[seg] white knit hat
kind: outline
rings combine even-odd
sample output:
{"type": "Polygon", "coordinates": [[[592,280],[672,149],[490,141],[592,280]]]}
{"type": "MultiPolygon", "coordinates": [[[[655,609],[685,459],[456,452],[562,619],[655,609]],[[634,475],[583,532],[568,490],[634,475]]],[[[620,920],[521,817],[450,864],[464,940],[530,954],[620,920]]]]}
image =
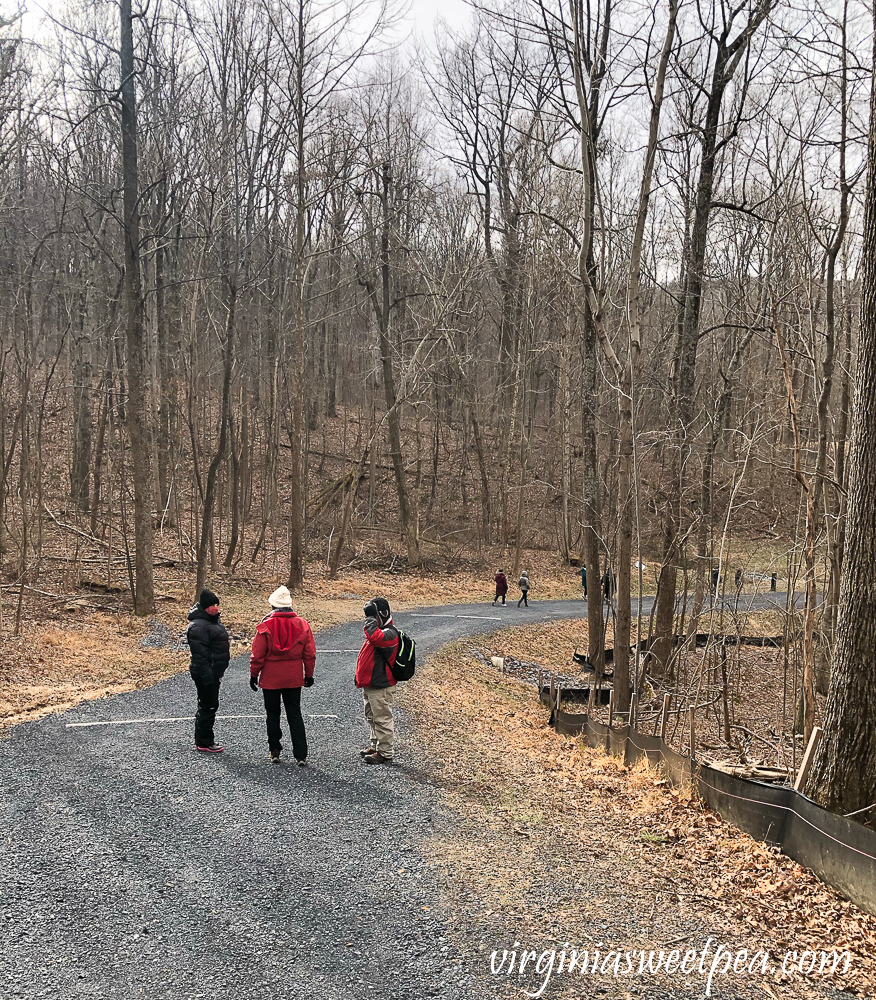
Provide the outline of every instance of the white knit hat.
{"type": "Polygon", "coordinates": [[[272,608],[292,608],[292,600],[290,592],[286,586],[280,586],[269,596],[269,603],[272,608]]]}

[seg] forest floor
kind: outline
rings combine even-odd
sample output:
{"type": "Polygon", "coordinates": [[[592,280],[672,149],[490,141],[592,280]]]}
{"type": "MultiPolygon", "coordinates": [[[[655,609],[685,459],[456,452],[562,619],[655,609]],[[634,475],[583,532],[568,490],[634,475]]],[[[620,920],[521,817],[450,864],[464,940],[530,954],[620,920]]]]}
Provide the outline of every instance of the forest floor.
{"type": "MultiPolygon", "coordinates": [[[[713,995],[741,997],[831,997],[839,990],[872,997],[876,988],[876,918],[860,911],[795,862],[729,826],[688,794],[673,789],[643,762],[635,768],[554,732],[531,684],[501,674],[483,660],[484,654],[554,649],[573,623],[558,623],[461,641],[434,657],[408,706],[418,718],[432,777],[462,824],[452,838],[435,838],[429,846],[433,864],[445,869],[445,906],[454,916],[459,940],[470,939],[473,932],[499,949],[585,949],[659,949],[700,947],[711,933],[729,950],[767,951],[774,960],[789,951],[848,949],[854,957],[848,974],[826,981],[798,975],[744,975],[713,985],[713,995]]],[[[583,994],[579,976],[555,976],[548,996],[661,996],[672,984],[647,976],[626,978],[594,977],[597,992],[583,994]]],[[[495,986],[520,993],[521,978],[497,976],[495,986]]],[[[691,977],[680,996],[701,995],[705,984],[691,977]]],[[[545,977],[531,973],[525,987],[535,993],[545,977]]]]}
{"type": "MultiPolygon", "coordinates": [[[[747,645],[713,646],[709,649],[684,649],[677,658],[675,678],[671,683],[650,677],[651,687],[639,705],[638,729],[658,736],[664,693],[671,696],[667,741],[681,752],[689,752],[688,704],[702,705],[696,716],[697,757],[705,763],[752,769],[762,767],[796,773],[805,744],[802,735],[793,736],[795,711],[802,673],[798,650],[792,642],[788,649],[747,645]],[[727,675],[727,697],[724,701],[723,671],[727,675]]],[[[495,634],[484,648],[486,656],[505,656],[507,673],[532,679],[539,668],[558,674],[564,687],[580,678],[581,686],[589,686],[590,673],[582,673],[571,657],[575,651],[587,651],[588,635],[586,620],[570,620],[523,627],[495,634]]],[[[711,629],[715,634],[782,637],[787,617],[783,609],[742,614],[728,614],[725,620],[717,617],[711,629]]],[[[595,706],[592,714],[599,722],[608,722],[608,706],[595,706]]],[[[825,698],[816,696],[817,720],[823,717],[825,698]]],[[[641,620],[641,633],[647,636],[649,623],[646,617],[641,620]]],[[[705,615],[700,628],[709,632],[709,622],[705,615]]],[[[612,645],[612,628],[608,627],[608,645],[612,645]]],[[[585,711],[583,705],[570,711],[585,711]]]]}

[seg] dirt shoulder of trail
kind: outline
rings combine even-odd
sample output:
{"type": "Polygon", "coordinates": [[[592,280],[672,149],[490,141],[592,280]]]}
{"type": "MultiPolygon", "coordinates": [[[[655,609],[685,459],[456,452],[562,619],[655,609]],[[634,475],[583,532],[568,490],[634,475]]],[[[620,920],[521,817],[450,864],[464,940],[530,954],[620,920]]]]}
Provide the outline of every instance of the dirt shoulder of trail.
{"type": "MultiPolygon", "coordinates": [[[[521,631],[456,642],[431,659],[416,684],[404,689],[400,701],[418,720],[416,731],[429,778],[439,785],[454,821],[427,845],[429,862],[444,872],[445,904],[462,947],[501,995],[522,997],[524,988],[536,992],[544,978],[530,971],[524,976],[490,975],[490,955],[515,949],[590,949],[591,955],[613,949],[696,949],[710,936],[733,953],[742,948],[769,952],[772,970],[715,978],[711,995],[736,997],[836,997],[839,990],[870,997],[876,988],[876,917],[863,913],[793,861],[730,826],[689,795],[675,791],[643,763],[630,771],[615,759],[553,731],[532,684],[503,676],[481,658],[498,649],[523,651],[521,631]],[[852,968],[843,976],[783,976],[777,968],[786,952],[850,951],[852,968]]],[[[545,996],[701,997],[706,984],[704,976],[651,977],[555,976],[545,996]]]]}

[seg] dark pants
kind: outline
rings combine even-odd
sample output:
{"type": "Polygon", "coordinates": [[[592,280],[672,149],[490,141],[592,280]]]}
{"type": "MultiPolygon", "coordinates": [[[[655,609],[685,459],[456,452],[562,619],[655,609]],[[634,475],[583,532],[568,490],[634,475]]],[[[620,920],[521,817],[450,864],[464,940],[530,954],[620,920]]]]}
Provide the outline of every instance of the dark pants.
{"type": "Polygon", "coordinates": [[[308,749],[305,728],[300,705],[302,688],[288,688],[286,689],[263,689],[264,702],[267,715],[267,733],[270,750],[280,751],[282,734],[280,721],[281,707],[281,697],[284,705],[292,739],[293,754],[296,760],[303,760],[307,758],[308,749]]]}
{"type": "Polygon", "coordinates": [[[195,744],[200,747],[207,747],[215,744],[214,731],[214,723],[219,704],[220,681],[206,682],[195,678],[198,696],[198,707],[195,719],[195,744]]]}
{"type": "Polygon", "coordinates": [[[523,589],[522,594],[517,606],[520,607],[522,602],[524,606],[528,607],[528,591],[524,590],[523,589]]]}
{"type": "Polygon", "coordinates": [[[495,604],[497,600],[501,599],[502,606],[506,604],[506,596],[503,594],[497,594],[492,603],[495,604]]]}

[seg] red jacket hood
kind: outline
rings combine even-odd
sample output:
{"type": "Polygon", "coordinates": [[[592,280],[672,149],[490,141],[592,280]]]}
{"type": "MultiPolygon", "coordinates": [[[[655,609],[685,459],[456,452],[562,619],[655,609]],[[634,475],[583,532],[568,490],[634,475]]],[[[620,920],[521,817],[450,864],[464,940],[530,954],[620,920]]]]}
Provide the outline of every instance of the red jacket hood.
{"type": "Polygon", "coordinates": [[[257,632],[270,634],[272,650],[276,652],[288,652],[300,637],[303,630],[303,621],[293,612],[280,612],[274,611],[257,626],[257,632]]]}

